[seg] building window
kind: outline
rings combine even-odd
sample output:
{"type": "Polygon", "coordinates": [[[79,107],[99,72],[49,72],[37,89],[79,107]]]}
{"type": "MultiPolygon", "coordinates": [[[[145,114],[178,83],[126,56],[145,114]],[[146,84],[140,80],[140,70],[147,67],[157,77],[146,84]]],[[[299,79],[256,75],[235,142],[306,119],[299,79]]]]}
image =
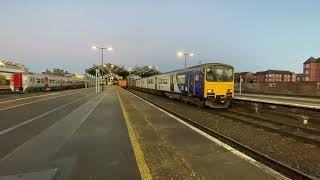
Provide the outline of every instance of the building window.
{"type": "Polygon", "coordinates": [[[309,74],[309,70],[307,70],[306,69],[305,74],[309,74]]]}
{"type": "Polygon", "coordinates": [[[310,68],[310,64],[305,64],[306,69],[307,68],[310,68]]]}
{"type": "Polygon", "coordinates": [[[305,77],[305,81],[309,81],[309,77],[305,77]]]}

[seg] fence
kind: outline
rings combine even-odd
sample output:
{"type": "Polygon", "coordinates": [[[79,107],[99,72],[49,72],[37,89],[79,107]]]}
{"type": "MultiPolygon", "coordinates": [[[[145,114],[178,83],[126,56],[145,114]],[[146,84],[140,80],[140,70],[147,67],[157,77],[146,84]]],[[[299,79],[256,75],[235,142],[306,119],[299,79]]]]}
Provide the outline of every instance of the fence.
{"type": "MultiPolygon", "coordinates": [[[[293,95],[314,96],[320,96],[320,82],[280,82],[276,83],[242,83],[242,92],[245,93],[268,93],[272,94],[293,95]]],[[[235,91],[239,93],[239,83],[235,83],[235,91]]]]}

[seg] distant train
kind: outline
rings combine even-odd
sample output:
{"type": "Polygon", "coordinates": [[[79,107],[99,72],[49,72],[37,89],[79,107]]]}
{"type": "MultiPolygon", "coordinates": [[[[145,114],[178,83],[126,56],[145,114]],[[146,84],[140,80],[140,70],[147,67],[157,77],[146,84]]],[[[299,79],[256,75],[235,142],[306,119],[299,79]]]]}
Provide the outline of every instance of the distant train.
{"type": "Polygon", "coordinates": [[[171,98],[178,99],[185,101],[192,101],[195,103],[203,103],[204,105],[216,108],[224,108],[229,106],[233,96],[234,96],[234,69],[231,65],[216,63],[208,63],[166,73],[155,75],[148,77],[132,80],[133,88],[145,91],[151,91],[155,93],[165,95],[171,98]]]}
{"type": "Polygon", "coordinates": [[[120,87],[125,89],[126,87],[127,89],[127,81],[123,79],[124,80],[118,80],[118,84],[120,87]]]}
{"type": "Polygon", "coordinates": [[[11,91],[15,92],[19,92],[40,91],[47,91],[58,90],[67,89],[78,88],[82,88],[85,86],[83,80],[79,80],[71,78],[67,78],[59,76],[43,74],[25,73],[14,73],[11,81],[10,86],[11,91]]]}

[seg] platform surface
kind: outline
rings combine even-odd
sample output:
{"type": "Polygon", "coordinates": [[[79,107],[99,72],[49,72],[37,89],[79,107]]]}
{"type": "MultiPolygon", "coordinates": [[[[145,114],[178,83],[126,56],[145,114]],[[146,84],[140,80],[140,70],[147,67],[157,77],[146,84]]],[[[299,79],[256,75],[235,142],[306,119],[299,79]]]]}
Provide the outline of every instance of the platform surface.
{"type": "MultiPolygon", "coordinates": [[[[7,137],[6,139],[0,138],[1,145],[7,145],[7,147],[15,146],[0,158],[0,179],[13,178],[15,174],[24,174],[25,178],[36,175],[40,172],[45,172],[56,168],[59,179],[73,179],[77,180],[100,179],[140,179],[140,174],[136,162],[118,98],[115,89],[110,88],[97,95],[94,94],[92,90],[88,90],[77,95],[72,94],[59,98],[54,99],[55,103],[68,102],[68,98],[75,96],[86,97],[89,93],[93,93],[85,100],[80,100],[78,105],[73,107],[73,109],[64,114],[63,111],[69,109],[70,107],[63,108],[57,112],[50,114],[53,118],[54,122],[47,127],[42,127],[38,124],[50,121],[50,117],[33,122],[9,132],[4,132],[0,137],[7,137]],[[19,141],[25,136],[29,136],[29,133],[31,137],[23,142],[19,141]],[[9,141],[13,141],[17,146],[11,145],[9,141]],[[59,116],[62,112],[63,116],[59,116]]],[[[31,104],[2,111],[2,117],[13,117],[12,121],[17,121],[23,119],[22,112],[33,109],[33,114],[42,109],[38,106],[45,101],[40,102],[31,104]]],[[[45,104],[50,107],[52,102],[48,99],[45,104]]],[[[1,152],[5,151],[5,147],[1,146],[1,152]]],[[[41,108],[47,107],[43,103],[41,108]]],[[[6,125],[2,123],[2,128],[6,125]]],[[[32,100],[28,99],[28,102],[32,100]]]]}
{"type": "Polygon", "coordinates": [[[240,155],[236,155],[238,152],[226,148],[212,141],[178,121],[178,120],[130,93],[128,91],[119,89],[118,92],[124,105],[124,110],[127,114],[137,135],[139,143],[143,151],[146,162],[154,179],[273,179],[284,178],[280,175],[267,167],[267,171],[260,163],[253,163],[240,155]]]}
{"type": "Polygon", "coordinates": [[[93,89],[84,89],[42,94],[25,95],[0,101],[0,111],[1,115],[0,128],[0,179],[14,179],[18,177],[23,177],[27,180],[36,177],[46,179],[62,180],[71,179],[77,180],[100,179],[176,179],[272,179],[283,178],[279,174],[244,157],[220,145],[183,124],[174,117],[145,102],[141,99],[118,87],[111,86],[106,88],[102,93],[95,94],[93,89]]]}

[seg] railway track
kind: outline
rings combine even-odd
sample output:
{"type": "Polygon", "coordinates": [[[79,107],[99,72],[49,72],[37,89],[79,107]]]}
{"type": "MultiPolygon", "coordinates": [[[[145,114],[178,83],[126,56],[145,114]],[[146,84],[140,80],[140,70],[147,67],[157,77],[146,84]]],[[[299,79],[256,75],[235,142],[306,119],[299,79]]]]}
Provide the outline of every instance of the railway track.
{"type": "Polygon", "coordinates": [[[252,126],[263,129],[269,131],[277,133],[283,136],[289,137],[303,142],[320,146],[320,131],[310,128],[302,127],[294,124],[290,124],[275,120],[265,118],[252,115],[253,114],[248,114],[231,110],[230,110],[226,112],[219,112],[213,111],[215,112],[209,111],[209,112],[219,116],[246,124],[252,126]]]}
{"type": "Polygon", "coordinates": [[[130,92],[150,103],[175,116],[179,118],[189,124],[216,138],[223,142],[244,153],[265,165],[283,174],[290,178],[295,179],[316,179],[316,177],[311,176],[301,171],[281,162],[274,159],[251,148],[250,147],[243,144],[242,143],[228,137],[214,130],[187,117],[179,113],[177,113],[173,110],[165,107],[165,106],[155,103],[131,91],[128,92],[130,92]]]}

